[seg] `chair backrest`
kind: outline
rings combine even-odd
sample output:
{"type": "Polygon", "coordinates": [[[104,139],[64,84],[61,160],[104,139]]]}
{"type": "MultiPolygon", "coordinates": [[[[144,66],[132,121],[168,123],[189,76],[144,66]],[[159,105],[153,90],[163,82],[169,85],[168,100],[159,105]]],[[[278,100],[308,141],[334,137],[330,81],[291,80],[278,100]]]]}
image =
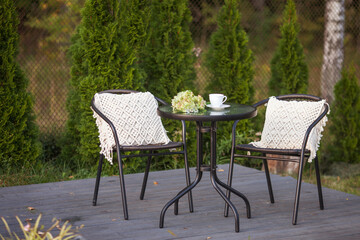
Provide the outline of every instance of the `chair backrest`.
{"type": "MultiPolygon", "coordinates": [[[[105,93],[120,94],[139,93],[137,92],[140,92],[135,90],[119,89],[112,89],[108,90],[105,90],[98,93],[99,94],[105,93]]],[[[169,105],[169,103],[168,103],[162,99],[155,96],[154,96],[157,101],[163,105],[169,105]]],[[[93,106],[94,98],[93,98],[91,102],[92,107],[93,106]]]]}
{"type": "MultiPolygon", "coordinates": [[[[323,99],[317,96],[305,94],[289,94],[285,95],[282,95],[276,96],[277,99],[282,100],[292,100],[309,101],[319,101],[323,100],[323,99]]],[[[270,98],[267,98],[252,105],[257,108],[258,107],[265,104],[269,101],[270,98]]]]}
{"type": "Polygon", "coordinates": [[[101,151],[109,161],[112,161],[112,148],[120,146],[136,146],[154,144],[166,144],[170,142],[165,130],[157,113],[158,101],[150,92],[139,92],[131,90],[107,90],[95,94],[91,102],[91,104],[99,131],[99,135],[101,151]]]}
{"type": "Polygon", "coordinates": [[[316,156],[316,152],[322,135],[321,134],[326,124],[327,119],[326,115],[329,109],[328,104],[322,99],[316,96],[301,94],[291,94],[275,97],[271,97],[255,104],[253,106],[258,107],[267,103],[264,127],[260,141],[252,143],[255,146],[264,148],[293,149],[300,149],[305,150],[306,147],[310,152],[309,162],[316,156]]]}

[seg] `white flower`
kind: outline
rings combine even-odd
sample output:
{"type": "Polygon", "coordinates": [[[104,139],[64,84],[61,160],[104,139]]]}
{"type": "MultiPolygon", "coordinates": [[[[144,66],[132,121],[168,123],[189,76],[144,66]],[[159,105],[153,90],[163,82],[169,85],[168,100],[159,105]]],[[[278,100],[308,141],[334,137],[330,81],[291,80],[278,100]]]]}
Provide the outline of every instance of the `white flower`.
{"type": "Polygon", "coordinates": [[[206,103],[204,99],[200,95],[196,96],[195,96],[191,90],[188,90],[180,92],[172,99],[172,106],[174,111],[187,112],[185,113],[197,112],[200,110],[204,109],[206,103]]]}

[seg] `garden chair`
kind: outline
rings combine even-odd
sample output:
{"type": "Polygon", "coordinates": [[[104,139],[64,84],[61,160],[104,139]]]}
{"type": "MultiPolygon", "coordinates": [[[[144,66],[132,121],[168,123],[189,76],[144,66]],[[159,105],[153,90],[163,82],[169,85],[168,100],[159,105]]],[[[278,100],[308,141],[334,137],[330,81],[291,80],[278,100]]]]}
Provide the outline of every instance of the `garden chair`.
{"type": "MultiPolygon", "coordinates": [[[[266,177],[271,203],[274,203],[274,198],[267,160],[290,161],[299,163],[297,182],[294,205],[292,223],[296,226],[299,204],[302,176],[306,158],[310,162],[314,159],[320,209],[323,210],[324,208],[318,160],[316,153],[321,137],[321,133],[326,123],[327,119],[326,115],[329,111],[329,107],[325,100],[315,96],[302,94],[292,94],[268,98],[252,105],[257,108],[266,104],[267,105],[264,126],[260,141],[247,144],[242,144],[236,145],[235,132],[238,121],[233,124],[232,133],[232,142],[231,157],[229,165],[228,183],[231,187],[232,182],[234,158],[239,157],[254,159],[262,159],[266,177]],[[248,154],[237,154],[236,151],[246,152],[248,154]],[[283,155],[293,157],[288,157],[282,158],[283,155]],[[258,153],[253,156],[252,153],[258,153]]],[[[225,216],[228,215],[229,206],[225,204],[225,216]]],[[[230,197],[230,192],[227,192],[227,196],[230,197]]]]}
{"type": "MultiPolygon", "coordinates": [[[[153,156],[181,154],[184,156],[185,166],[186,183],[190,185],[190,176],[187,156],[186,141],[186,126],[184,121],[182,121],[182,142],[173,142],[167,137],[166,132],[157,113],[158,103],[167,105],[167,103],[148,92],[139,92],[131,90],[107,90],[95,94],[91,101],[91,105],[99,132],[100,143],[101,149],[93,199],[93,205],[97,205],[97,199],[101,175],[103,161],[104,157],[112,163],[112,155],[113,151],[117,153],[117,158],[119,173],[124,219],[128,220],[128,213],[122,159],[133,157],[147,157],[147,161],[141,190],[140,199],[143,200],[148,177],[149,173],[151,160],[153,156]]],[[[193,212],[192,194],[189,191],[188,198],[190,212],[193,212]]]]}

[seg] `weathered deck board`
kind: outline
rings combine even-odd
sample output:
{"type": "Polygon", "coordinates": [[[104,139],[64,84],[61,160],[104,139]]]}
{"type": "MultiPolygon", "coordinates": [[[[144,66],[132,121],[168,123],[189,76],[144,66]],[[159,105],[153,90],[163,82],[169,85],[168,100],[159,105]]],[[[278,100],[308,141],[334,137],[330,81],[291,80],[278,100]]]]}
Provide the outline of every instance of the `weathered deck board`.
{"type": "MultiPolygon", "coordinates": [[[[168,210],[165,219],[165,226],[162,230],[158,227],[160,212],[165,203],[185,186],[184,169],[156,172],[150,172],[144,201],[139,200],[139,196],[143,174],[134,174],[125,176],[130,220],[123,220],[123,216],[118,177],[106,177],[101,180],[98,202],[98,206],[92,207],[92,198],[95,179],[89,179],[4,188],[0,188],[0,216],[5,217],[12,230],[19,232],[19,228],[15,216],[19,216],[23,220],[27,218],[36,218],[41,212],[43,216],[41,223],[49,226],[53,217],[64,220],[70,220],[75,227],[84,224],[84,228],[80,232],[87,240],[124,239],[206,239],[210,237],[214,239],[360,239],[360,197],[329,189],[323,188],[325,210],[319,210],[316,185],[304,183],[302,187],[298,224],[294,227],[291,222],[296,180],[292,178],[272,175],[272,179],[275,198],[275,204],[270,204],[264,173],[256,170],[235,165],[233,186],[247,196],[251,204],[252,216],[251,220],[246,218],[246,211],[244,202],[233,195],[232,199],[240,214],[240,233],[234,233],[234,219],[231,210],[228,218],[223,217],[224,202],[211,185],[208,173],[204,173],[202,181],[193,190],[194,205],[195,211],[190,214],[188,210],[187,197],[182,198],[179,205],[179,216],[174,216],[172,206],[168,210]],[[29,211],[26,207],[34,207],[35,211],[29,211]],[[158,184],[154,185],[155,180],[158,184]]],[[[218,173],[220,179],[226,182],[227,166],[222,164],[219,168],[226,170],[218,173]]],[[[0,234],[7,235],[4,226],[0,221],[0,234]]],[[[191,169],[192,177],[196,175],[191,169]]]]}

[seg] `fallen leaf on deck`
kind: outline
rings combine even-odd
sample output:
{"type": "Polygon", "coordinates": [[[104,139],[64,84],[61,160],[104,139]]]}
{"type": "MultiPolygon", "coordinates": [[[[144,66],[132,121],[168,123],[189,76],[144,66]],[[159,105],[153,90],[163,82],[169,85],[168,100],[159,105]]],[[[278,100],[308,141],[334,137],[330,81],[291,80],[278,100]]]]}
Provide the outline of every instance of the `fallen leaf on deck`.
{"type": "Polygon", "coordinates": [[[33,207],[28,207],[26,208],[30,211],[32,211],[37,210],[33,207]]]}
{"type": "Polygon", "coordinates": [[[156,181],[153,182],[154,185],[158,185],[158,182],[156,181]]]}
{"type": "Polygon", "coordinates": [[[218,172],[224,172],[224,169],[218,169],[218,172]]]}
{"type": "Polygon", "coordinates": [[[172,235],[176,237],[177,235],[170,230],[167,231],[172,235]]]}

